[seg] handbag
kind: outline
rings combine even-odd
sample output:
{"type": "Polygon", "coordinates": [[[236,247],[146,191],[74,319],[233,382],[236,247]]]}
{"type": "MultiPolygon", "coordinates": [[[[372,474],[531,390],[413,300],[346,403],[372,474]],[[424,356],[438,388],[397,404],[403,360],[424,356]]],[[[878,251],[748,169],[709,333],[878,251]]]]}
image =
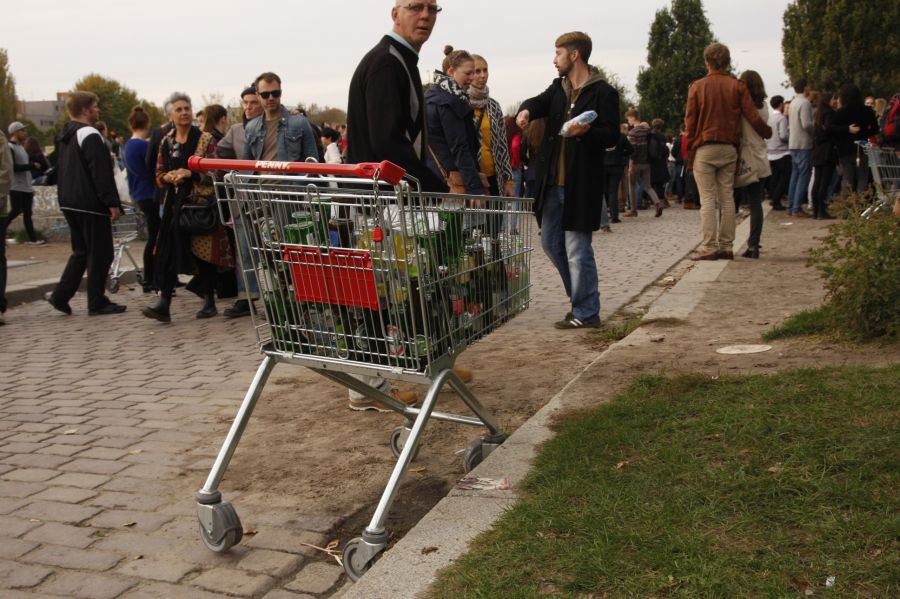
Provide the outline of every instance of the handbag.
{"type": "MultiPolygon", "coordinates": [[[[219,215],[215,197],[215,191],[212,186],[195,183],[193,192],[185,200],[178,215],[178,226],[183,232],[193,235],[199,235],[211,233],[219,224],[219,215]],[[209,193],[203,194],[197,193],[198,189],[208,190],[209,193]]],[[[199,140],[197,149],[194,154],[201,157],[205,156],[212,136],[208,133],[204,133],[199,140]]]]}
{"type": "Polygon", "coordinates": [[[215,202],[192,194],[186,199],[185,203],[181,208],[178,221],[179,228],[184,232],[192,235],[205,234],[211,233],[219,224],[219,219],[218,210],[215,202]]]}
{"type": "MultiPolygon", "coordinates": [[[[464,182],[461,172],[457,170],[447,172],[441,164],[432,148],[429,145],[428,150],[431,156],[439,170],[447,185],[450,193],[470,195],[470,194],[464,182]]],[[[487,178],[483,173],[479,173],[483,185],[486,193],[489,188],[487,178]]]]}
{"type": "Polygon", "coordinates": [[[735,170],[735,175],[734,188],[740,188],[745,187],[759,180],[759,176],[751,163],[746,157],[750,149],[747,145],[742,144],[740,153],[735,170]]]}

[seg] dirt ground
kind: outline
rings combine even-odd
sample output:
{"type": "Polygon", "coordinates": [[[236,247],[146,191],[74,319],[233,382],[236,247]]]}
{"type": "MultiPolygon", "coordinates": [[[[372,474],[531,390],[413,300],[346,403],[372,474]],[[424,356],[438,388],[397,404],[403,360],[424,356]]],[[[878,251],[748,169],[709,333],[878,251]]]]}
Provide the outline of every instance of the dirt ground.
{"type": "MultiPolygon", "coordinates": [[[[587,371],[571,389],[566,400],[573,408],[588,407],[607,401],[641,374],[703,372],[713,375],[768,373],[792,368],[847,364],[881,365],[898,361],[900,346],[849,346],[825,339],[801,339],[773,342],[770,352],[733,356],[716,354],[717,347],[742,343],[762,343],[761,334],[794,312],[820,304],[825,295],[817,272],[805,266],[807,250],[826,232],[827,222],[791,220],[781,213],[770,214],[763,235],[763,254],[760,260],[739,259],[729,265],[685,322],[648,324],[645,329],[664,340],[622,345],[587,371]]],[[[359,533],[367,523],[395,462],[387,444],[390,431],[403,422],[396,414],[357,413],[346,409],[346,390],[302,368],[278,366],[272,376],[224,482],[225,491],[241,490],[241,512],[246,524],[252,525],[253,504],[304,514],[355,514],[342,522],[333,535],[342,543],[359,533]]],[[[472,391],[494,411],[504,431],[512,433],[593,360],[606,346],[591,332],[547,333],[533,322],[514,321],[465,352],[458,363],[475,369],[472,391]]],[[[386,528],[400,537],[434,505],[464,473],[459,452],[483,430],[434,420],[427,428],[421,449],[397,496],[386,528]]],[[[438,410],[461,412],[462,404],[451,391],[442,394],[438,410]]],[[[687,261],[672,270],[676,275],[692,267],[687,261]]],[[[642,305],[639,298],[630,309],[642,305]]]]}

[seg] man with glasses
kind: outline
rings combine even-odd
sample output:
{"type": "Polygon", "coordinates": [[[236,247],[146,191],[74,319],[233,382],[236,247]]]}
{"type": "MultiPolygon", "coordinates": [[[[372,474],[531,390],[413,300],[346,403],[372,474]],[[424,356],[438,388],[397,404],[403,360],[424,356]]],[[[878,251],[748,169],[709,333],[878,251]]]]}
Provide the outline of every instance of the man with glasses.
{"type": "Polygon", "coordinates": [[[398,0],[391,11],[393,27],[361,60],[351,80],[349,91],[347,124],[348,134],[348,163],[390,161],[402,167],[412,176],[418,179],[424,191],[447,191],[446,185],[426,165],[427,145],[424,119],[425,105],[418,65],[419,51],[430,36],[441,8],[434,0],[418,2],[398,0]]]}
{"type": "MultiPolygon", "coordinates": [[[[390,161],[404,168],[408,174],[418,179],[423,191],[446,192],[448,187],[426,166],[427,144],[425,126],[425,103],[418,66],[419,51],[430,36],[441,8],[433,1],[413,2],[398,0],[391,11],[393,28],[362,58],[350,82],[347,120],[348,142],[347,156],[350,163],[390,161]]],[[[392,389],[387,380],[376,377],[358,376],[361,381],[409,405],[416,404],[416,393],[392,389]]],[[[350,409],[386,411],[379,402],[350,389],[350,409]]]]}
{"type": "Polygon", "coordinates": [[[273,72],[266,72],[257,77],[254,86],[264,108],[264,112],[246,124],[245,131],[245,142],[242,158],[250,160],[303,162],[308,158],[318,159],[315,134],[309,122],[304,116],[291,114],[281,103],[282,90],[280,77],[273,72]]]}

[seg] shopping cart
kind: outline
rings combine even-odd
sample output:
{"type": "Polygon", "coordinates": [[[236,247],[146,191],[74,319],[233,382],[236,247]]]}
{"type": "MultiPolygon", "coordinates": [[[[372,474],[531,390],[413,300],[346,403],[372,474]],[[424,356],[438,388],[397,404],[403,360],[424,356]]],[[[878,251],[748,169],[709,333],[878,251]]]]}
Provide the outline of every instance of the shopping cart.
{"type": "Polygon", "coordinates": [[[118,292],[122,276],[128,272],[134,272],[138,284],[143,285],[143,272],[129,251],[129,243],[138,238],[140,225],[139,214],[132,206],[123,206],[119,219],[112,222],[114,257],[107,280],[107,290],[114,294],[118,292]],[[132,270],[122,270],[122,262],[123,256],[127,256],[132,265],[132,270]]]}
{"type": "Polygon", "coordinates": [[[862,212],[861,216],[865,219],[878,212],[890,214],[893,210],[896,203],[900,197],[900,148],[882,147],[871,143],[861,144],[864,149],[872,175],[872,179],[876,193],[876,197],[873,203],[862,212]]]}
{"type": "Polygon", "coordinates": [[[530,288],[531,219],[528,200],[422,193],[417,182],[392,163],[348,165],[217,160],[193,157],[188,164],[193,171],[217,171],[218,195],[234,221],[242,276],[257,276],[264,311],[252,319],[259,347],[264,356],[203,488],[196,495],[201,538],[212,551],[225,551],[242,539],[242,525],[232,505],[222,500],[219,485],[269,375],[277,362],[301,365],[377,401],[407,420],[390,434],[389,445],[397,461],[368,527],[343,548],[343,565],[351,580],[359,579],[389,542],[383,525],[402,478],[416,454],[427,421],[434,419],[485,427],[488,434],[473,441],[465,451],[464,468],[472,469],[505,440],[494,419],[451,368],[464,349],[528,307],[530,288]],[[430,386],[420,407],[410,407],[358,379],[355,375],[423,383],[430,386]],[[447,385],[456,392],[474,416],[435,412],[438,394],[447,385]]]}

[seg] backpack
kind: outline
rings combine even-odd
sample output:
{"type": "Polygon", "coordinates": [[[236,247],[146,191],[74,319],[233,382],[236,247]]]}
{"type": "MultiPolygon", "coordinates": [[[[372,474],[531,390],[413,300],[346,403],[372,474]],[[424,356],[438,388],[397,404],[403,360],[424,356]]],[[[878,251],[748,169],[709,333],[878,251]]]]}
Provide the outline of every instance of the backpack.
{"type": "Polygon", "coordinates": [[[656,134],[651,134],[648,141],[647,150],[649,162],[656,162],[660,155],[660,141],[656,134]]]}
{"type": "Polygon", "coordinates": [[[896,94],[891,99],[881,118],[879,125],[880,132],[877,139],[880,144],[894,144],[900,141],[900,94],[896,94]]]}

